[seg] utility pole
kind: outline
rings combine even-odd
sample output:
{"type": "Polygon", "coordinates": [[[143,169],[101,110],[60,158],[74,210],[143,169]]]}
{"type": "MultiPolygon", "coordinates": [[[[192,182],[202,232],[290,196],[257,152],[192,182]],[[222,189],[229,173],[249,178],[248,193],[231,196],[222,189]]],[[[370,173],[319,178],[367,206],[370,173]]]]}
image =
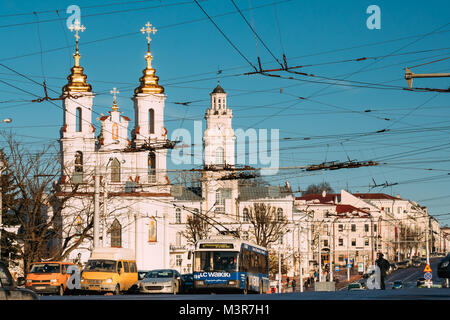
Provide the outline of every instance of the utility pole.
{"type": "Polygon", "coordinates": [[[347,280],[350,281],[350,264],[349,247],[349,234],[351,225],[349,223],[347,226],[347,267],[347,280]]]}
{"type": "Polygon", "coordinates": [[[336,219],[335,217],[331,224],[330,239],[330,250],[329,267],[330,277],[329,281],[332,282],[333,282],[333,273],[334,249],[334,235],[335,237],[334,228],[334,224],[336,219]]]}
{"type": "Polygon", "coordinates": [[[426,224],[426,257],[427,263],[429,266],[430,261],[429,260],[429,226],[430,220],[428,215],[427,214],[426,221],[427,219],[426,224]]]}
{"type": "Polygon", "coordinates": [[[281,293],[281,254],[279,250],[278,253],[278,293],[281,293]]]}
{"type": "Polygon", "coordinates": [[[107,186],[108,188],[106,175],[105,173],[104,182],[103,202],[103,208],[102,227],[103,225],[102,232],[102,247],[106,247],[106,231],[107,227],[106,226],[107,206],[107,199],[108,195],[107,186]]]}
{"type": "Polygon", "coordinates": [[[318,254],[319,270],[319,282],[322,282],[322,270],[321,247],[320,231],[319,229],[318,240],[318,254]]]}
{"type": "Polygon", "coordinates": [[[299,264],[299,274],[300,288],[300,292],[303,292],[303,274],[302,261],[302,257],[300,237],[300,223],[298,223],[298,246],[299,264]]]}
{"type": "Polygon", "coordinates": [[[94,179],[94,231],[93,229],[94,236],[93,248],[98,248],[99,246],[99,209],[100,183],[99,170],[98,165],[95,166],[94,179]]]}

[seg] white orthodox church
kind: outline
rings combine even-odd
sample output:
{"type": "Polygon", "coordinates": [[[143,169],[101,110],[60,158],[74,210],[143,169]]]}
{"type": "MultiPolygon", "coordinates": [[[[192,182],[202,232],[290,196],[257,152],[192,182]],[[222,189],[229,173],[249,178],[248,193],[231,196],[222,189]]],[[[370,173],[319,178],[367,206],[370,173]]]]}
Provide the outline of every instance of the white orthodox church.
{"type": "MultiPolygon", "coordinates": [[[[232,125],[232,111],[227,104],[227,94],[219,84],[210,94],[211,99],[205,115],[207,125],[203,139],[204,148],[203,153],[204,169],[200,188],[190,188],[179,185],[171,185],[166,171],[167,142],[167,131],[164,125],[164,112],[166,96],[153,67],[149,44],[146,58],[146,67],[132,98],[134,105],[134,124],[131,119],[121,113],[115,97],[109,114],[97,118],[101,123],[101,133],[96,133],[92,122],[95,96],[80,65],[80,57],[77,40],[74,66],[63,89],[64,118],[61,133],[62,173],[60,197],[71,196],[63,211],[63,240],[68,235],[92,222],[95,208],[99,214],[99,247],[128,247],[135,252],[138,269],[174,268],[183,273],[192,271],[190,262],[187,258],[188,245],[182,234],[188,216],[196,212],[211,213],[212,217],[231,230],[240,230],[243,237],[248,237],[249,224],[244,212],[255,202],[269,203],[277,208],[277,212],[292,220],[294,198],[289,187],[239,186],[237,180],[222,179],[225,170],[207,170],[209,169],[233,168],[235,164],[235,137],[232,125]],[[129,125],[133,126],[130,138],[128,134],[129,125]],[[95,176],[99,177],[96,189],[95,176]]],[[[95,244],[91,239],[82,241],[76,236],[69,241],[80,241],[79,246],[69,254],[68,260],[86,262],[95,244]]],[[[293,237],[287,234],[283,246],[288,248],[293,237]]]]}

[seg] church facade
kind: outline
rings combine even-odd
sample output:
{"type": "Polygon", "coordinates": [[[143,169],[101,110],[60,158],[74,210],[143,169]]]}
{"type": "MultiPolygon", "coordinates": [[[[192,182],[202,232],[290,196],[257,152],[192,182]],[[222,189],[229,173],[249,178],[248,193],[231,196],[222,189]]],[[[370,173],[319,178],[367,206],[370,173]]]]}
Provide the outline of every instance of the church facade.
{"type": "MultiPolygon", "coordinates": [[[[251,238],[251,225],[247,218],[247,213],[255,203],[263,203],[274,208],[278,214],[292,222],[294,198],[288,185],[280,187],[238,185],[238,179],[226,179],[227,170],[235,168],[235,137],[232,125],[233,114],[227,103],[227,93],[219,84],[210,94],[210,104],[205,113],[206,127],[203,137],[203,164],[201,186],[194,188],[178,185],[172,185],[167,174],[167,131],[164,125],[165,94],[154,69],[149,44],[146,58],[146,65],[138,87],[134,91],[134,122],[121,112],[115,97],[117,90],[113,89],[114,99],[110,112],[97,118],[101,123],[101,133],[96,133],[92,121],[95,95],[81,66],[77,40],[74,66],[63,89],[64,120],[61,131],[62,177],[60,183],[60,196],[71,196],[64,206],[62,217],[62,239],[66,239],[77,228],[81,230],[87,225],[95,222],[93,212],[98,212],[98,229],[82,240],[78,237],[70,237],[70,241],[79,241],[79,245],[66,258],[71,261],[86,262],[95,246],[129,248],[135,252],[138,270],[148,270],[162,268],[172,268],[184,273],[191,272],[191,263],[188,259],[188,252],[192,247],[190,239],[186,239],[187,217],[197,214],[206,214],[217,223],[215,228],[211,228],[211,234],[219,233],[220,228],[238,232],[242,238],[251,238]],[[98,244],[95,238],[97,232],[98,244]]],[[[288,227],[288,233],[284,234],[277,245],[287,252],[293,248],[293,227],[288,227]]]]}

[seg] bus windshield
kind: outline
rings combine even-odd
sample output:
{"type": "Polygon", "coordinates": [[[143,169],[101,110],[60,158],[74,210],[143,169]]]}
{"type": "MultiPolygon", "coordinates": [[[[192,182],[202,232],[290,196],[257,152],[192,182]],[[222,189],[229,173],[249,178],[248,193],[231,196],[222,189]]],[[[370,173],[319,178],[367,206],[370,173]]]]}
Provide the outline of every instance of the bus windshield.
{"type": "Polygon", "coordinates": [[[117,272],[116,269],[116,261],[112,260],[88,260],[88,261],[85,267],[84,271],[105,272],[117,272]]]}
{"type": "Polygon", "coordinates": [[[195,271],[199,272],[204,271],[210,272],[215,271],[228,272],[232,272],[237,271],[237,260],[238,252],[216,251],[196,251],[195,254],[195,271]]]}

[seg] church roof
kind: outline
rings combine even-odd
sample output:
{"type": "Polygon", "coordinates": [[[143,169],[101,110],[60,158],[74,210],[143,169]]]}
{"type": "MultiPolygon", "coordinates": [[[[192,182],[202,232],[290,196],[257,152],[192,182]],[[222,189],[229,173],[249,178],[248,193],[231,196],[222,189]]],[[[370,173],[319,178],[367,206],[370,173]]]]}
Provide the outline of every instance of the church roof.
{"type": "Polygon", "coordinates": [[[290,189],[286,187],[276,186],[239,186],[239,200],[244,201],[269,198],[273,199],[280,198],[284,198],[293,194],[290,189]]]}
{"type": "Polygon", "coordinates": [[[214,90],[213,89],[212,93],[225,93],[224,89],[219,85],[221,84],[218,84],[214,90]]]}
{"type": "Polygon", "coordinates": [[[186,187],[178,185],[172,186],[171,193],[175,200],[188,201],[201,201],[202,198],[201,193],[202,192],[201,187],[186,187]]]}

